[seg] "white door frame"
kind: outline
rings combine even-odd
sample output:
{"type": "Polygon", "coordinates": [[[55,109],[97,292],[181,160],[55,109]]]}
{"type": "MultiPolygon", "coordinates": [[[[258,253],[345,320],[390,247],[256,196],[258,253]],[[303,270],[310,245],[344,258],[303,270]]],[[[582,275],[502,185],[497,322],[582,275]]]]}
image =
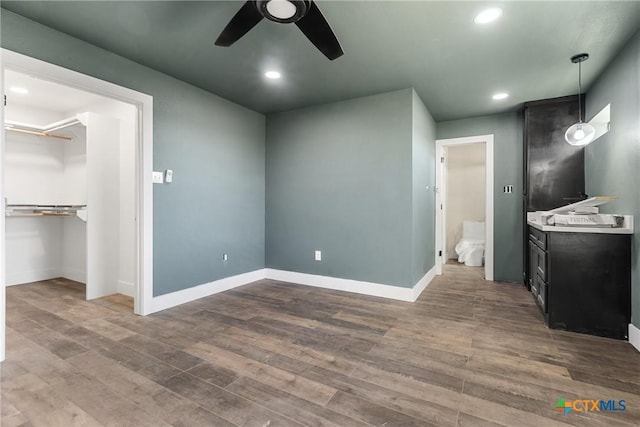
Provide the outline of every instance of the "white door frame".
{"type": "MultiPolygon", "coordinates": [[[[4,71],[8,69],[134,105],[138,111],[138,120],[136,144],[136,210],[137,258],[136,262],[137,274],[136,291],[134,301],[134,313],[142,315],[152,313],[153,287],[153,189],[152,184],[153,146],[153,97],[136,91],[5,49],[2,48],[0,66],[0,88],[4,94],[4,71]]],[[[4,360],[5,350],[5,312],[6,308],[5,295],[5,216],[3,211],[0,218],[0,361],[4,360]]],[[[0,165],[4,165],[5,130],[0,133],[0,165]]],[[[4,168],[0,172],[0,199],[2,208],[4,212],[4,168]]],[[[1,122],[4,123],[4,103],[2,103],[1,122]]]]}
{"type": "Polygon", "coordinates": [[[446,182],[444,178],[444,165],[440,159],[444,157],[446,147],[458,145],[478,143],[485,143],[485,268],[485,280],[494,281],[494,134],[436,140],[436,219],[435,223],[436,231],[436,245],[435,258],[436,274],[442,275],[442,264],[447,261],[438,252],[447,253],[444,247],[445,239],[445,218],[441,208],[444,204],[446,182]]]}

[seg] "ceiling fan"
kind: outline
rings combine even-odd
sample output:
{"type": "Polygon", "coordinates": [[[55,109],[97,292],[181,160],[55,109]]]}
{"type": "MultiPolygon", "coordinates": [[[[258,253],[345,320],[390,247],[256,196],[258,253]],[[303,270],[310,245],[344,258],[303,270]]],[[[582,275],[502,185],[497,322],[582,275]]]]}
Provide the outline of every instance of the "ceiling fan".
{"type": "Polygon", "coordinates": [[[311,0],[248,0],[226,26],[215,42],[216,46],[230,46],[242,37],[264,18],[274,22],[286,24],[294,22],[307,38],[329,59],[333,60],[343,55],[343,51],[333,31],[315,3],[311,0]]]}

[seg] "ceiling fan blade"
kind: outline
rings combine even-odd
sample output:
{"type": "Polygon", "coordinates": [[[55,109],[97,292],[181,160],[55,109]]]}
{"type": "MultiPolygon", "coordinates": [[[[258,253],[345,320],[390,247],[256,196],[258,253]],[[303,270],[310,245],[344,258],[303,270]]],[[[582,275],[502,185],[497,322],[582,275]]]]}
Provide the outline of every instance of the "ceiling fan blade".
{"type": "Polygon", "coordinates": [[[314,2],[312,0],[309,10],[305,16],[295,23],[308,39],[329,59],[333,60],[343,55],[343,51],[336,37],[328,23],[314,2]]]}
{"type": "Polygon", "coordinates": [[[253,0],[249,0],[240,9],[223,30],[215,42],[215,45],[229,47],[242,37],[264,18],[259,12],[254,1],[253,0]]]}

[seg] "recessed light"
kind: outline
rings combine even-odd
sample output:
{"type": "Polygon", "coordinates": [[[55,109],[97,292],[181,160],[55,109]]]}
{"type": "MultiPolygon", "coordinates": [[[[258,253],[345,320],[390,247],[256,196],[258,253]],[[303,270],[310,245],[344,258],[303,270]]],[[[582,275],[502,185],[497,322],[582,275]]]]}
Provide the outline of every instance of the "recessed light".
{"type": "Polygon", "coordinates": [[[11,91],[18,94],[28,94],[29,92],[26,88],[14,86],[10,88],[11,91]]]}
{"type": "Polygon", "coordinates": [[[281,73],[277,71],[268,71],[265,73],[265,77],[266,77],[269,79],[273,79],[273,80],[282,78],[281,77],[281,73]]]}
{"type": "Polygon", "coordinates": [[[498,19],[502,14],[502,9],[498,8],[491,8],[485,10],[481,12],[473,19],[476,24],[486,24],[494,21],[498,19]]]}
{"type": "Polygon", "coordinates": [[[505,99],[509,96],[508,93],[502,92],[501,93],[497,93],[492,96],[492,99],[497,100],[501,100],[505,99]]]}

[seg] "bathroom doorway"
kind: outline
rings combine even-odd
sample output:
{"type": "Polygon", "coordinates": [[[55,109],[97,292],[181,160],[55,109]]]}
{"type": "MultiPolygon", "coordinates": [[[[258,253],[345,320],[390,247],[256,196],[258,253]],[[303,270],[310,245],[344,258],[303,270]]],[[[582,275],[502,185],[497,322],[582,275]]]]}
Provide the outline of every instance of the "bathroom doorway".
{"type": "Polygon", "coordinates": [[[493,135],[440,140],[436,141],[436,186],[437,190],[436,203],[436,273],[442,274],[444,264],[449,263],[476,269],[484,269],[483,277],[487,280],[493,280],[493,135]]]}

